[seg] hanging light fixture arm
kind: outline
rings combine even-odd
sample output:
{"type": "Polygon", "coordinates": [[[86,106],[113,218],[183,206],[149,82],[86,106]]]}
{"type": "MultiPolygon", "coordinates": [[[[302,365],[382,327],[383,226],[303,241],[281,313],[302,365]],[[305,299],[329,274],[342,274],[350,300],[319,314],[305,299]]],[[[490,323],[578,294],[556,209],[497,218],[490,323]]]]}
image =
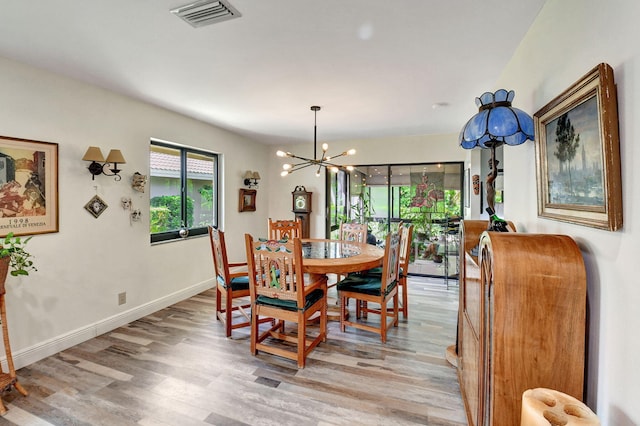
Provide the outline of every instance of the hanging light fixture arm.
{"type": "Polygon", "coordinates": [[[296,155],[290,152],[277,151],[276,155],[280,157],[288,157],[298,159],[303,161],[302,163],[294,164],[284,164],[281,174],[283,177],[295,171],[311,166],[317,165],[318,168],[316,173],[317,177],[320,173],[322,167],[334,169],[353,170],[353,166],[344,166],[335,164],[330,161],[343,156],[346,156],[355,154],[355,149],[351,149],[343,152],[335,156],[330,156],[326,155],[329,146],[326,143],[322,144],[322,153],[319,159],[317,153],[317,112],[322,108],[319,106],[311,106],[311,110],[314,111],[314,154],[312,159],[296,155]]]}

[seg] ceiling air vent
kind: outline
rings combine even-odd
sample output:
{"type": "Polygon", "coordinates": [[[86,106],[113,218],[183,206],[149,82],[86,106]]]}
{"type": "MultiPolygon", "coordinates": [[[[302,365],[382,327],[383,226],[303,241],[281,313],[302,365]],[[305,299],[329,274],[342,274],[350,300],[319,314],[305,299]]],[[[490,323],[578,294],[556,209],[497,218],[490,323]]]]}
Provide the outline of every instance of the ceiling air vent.
{"type": "Polygon", "coordinates": [[[241,15],[237,10],[226,1],[216,0],[218,1],[208,0],[202,0],[170,10],[172,13],[178,16],[195,28],[240,17],[241,15]]]}

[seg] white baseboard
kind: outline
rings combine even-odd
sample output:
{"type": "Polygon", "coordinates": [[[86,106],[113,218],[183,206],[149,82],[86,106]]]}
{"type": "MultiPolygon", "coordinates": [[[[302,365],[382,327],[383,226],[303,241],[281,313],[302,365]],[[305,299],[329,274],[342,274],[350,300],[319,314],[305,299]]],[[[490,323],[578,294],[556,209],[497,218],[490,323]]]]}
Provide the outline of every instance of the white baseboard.
{"type": "MultiPolygon", "coordinates": [[[[14,367],[18,369],[26,366],[71,347],[144,317],[202,292],[212,287],[213,279],[203,282],[123,312],[52,339],[13,353],[14,367]]],[[[6,356],[0,359],[2,367],[7,372],[6,356]]]]}

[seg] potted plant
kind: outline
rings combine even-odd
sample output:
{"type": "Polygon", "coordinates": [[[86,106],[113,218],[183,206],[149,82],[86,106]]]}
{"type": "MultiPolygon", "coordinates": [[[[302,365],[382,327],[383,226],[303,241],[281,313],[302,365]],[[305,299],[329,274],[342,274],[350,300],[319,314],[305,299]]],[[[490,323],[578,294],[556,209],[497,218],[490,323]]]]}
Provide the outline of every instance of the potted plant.
{"type": "Polygon", "coordinates": [[[0,284],[1,288],[0,292],[4,294],[4,285],[9,269],[12,276],[29,275],[29,271],[37,271],[32,259],[33,257],[29,252],[25,250],[25,245],[31,240],[31,236],[25,238],[15,237],[13,233],[9,233],[4,239],[0,239],[0,284]]]}

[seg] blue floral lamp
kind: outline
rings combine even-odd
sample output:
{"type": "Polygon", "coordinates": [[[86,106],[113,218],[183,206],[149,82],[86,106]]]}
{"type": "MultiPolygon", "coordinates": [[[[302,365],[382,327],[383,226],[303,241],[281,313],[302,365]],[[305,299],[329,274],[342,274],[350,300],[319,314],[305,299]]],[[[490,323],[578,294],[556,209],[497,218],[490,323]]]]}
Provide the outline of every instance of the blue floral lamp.
{"type": "Polygon", "coordinates": [[[503,144],[512,145],[519,145],[528,140],[534,140],[534,127],[532,117],[525,112],[511,105],[516,92],[500,89],[494,93],[486,92],[476,99],[476,104],[480,110],[463,127],[460,133],[459,140],[460,146],[465,149],[483,148],[492,150],[489,166],[491,170],[487,177],[486,183],[487,191],[487,211],[491,217],[490,229],[501,230],[506,230],[506,223],[495,215],[495,191],[494,182],[498,174],[498,168],[495,156],[495,149],[503,144]]]}

